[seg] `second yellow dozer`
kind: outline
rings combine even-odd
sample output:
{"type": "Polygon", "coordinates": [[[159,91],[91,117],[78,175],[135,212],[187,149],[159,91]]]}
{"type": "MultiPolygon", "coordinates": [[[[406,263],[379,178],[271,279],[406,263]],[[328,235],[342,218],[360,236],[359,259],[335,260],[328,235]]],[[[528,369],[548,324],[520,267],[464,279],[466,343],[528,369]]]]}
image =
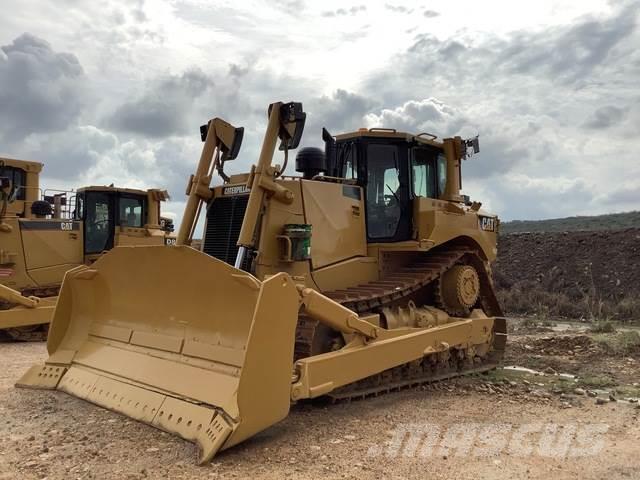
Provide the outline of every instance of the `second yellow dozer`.
{"type": "Polygon", "coordinates": [[[81,264],[89,265],[105,252],[118,245],[172,245],[176,240],[171,219],[161,217],[161,203],[170,197],[165,190],[156,189],[142,190],[104,186],[87,186],[74,191],[42,189],[40,183],[41,163],[0,157],[0,334],[20,341],[37,341],[45,339],[56,302],[59,289],[66,272],[81,264]]]}
{"type": "Polygon", "coordinates": [[[324,130],[325,151],[309,147],[297,153],[296,168],[303,176],[285,176],[288,150],[298,147],[306,116],[300,103],[272,103],[260,158],[248,174],[227,176],[222,168],[237,154],[243,131],[217,118],[203,127],[204,146],[197,171],[189,180],[187,204],[175,247],[132,246],[115,248],[92,264],[69,272],[64,281],[48,339],[49,360],[28,370],[16,386],[57,389],[191,440],[200,446],[199,462],[208,462],[218,451],[235,445],[286,417],[293,403],[326,395],[337,399],[358,397],[495,367],[502,357],[506,341],[506,325],[492,287],[489,264],[496,256],[497,217],[481,211],[480,204],[460,195],[461,164],[471,148],[477,150],[477,139],[446,138],[441,141],[429,134],[412,135],[389,129],[364,129],[334,137],[324,130]],[[206,206],[206,222],[201,251],[189,247],[200,208],[206,206]],[[285,156],[284,166],[271,165],[278,139],[285,156]],[[211,179],[216,170],[225,182],[211,189],[211,179]]]}

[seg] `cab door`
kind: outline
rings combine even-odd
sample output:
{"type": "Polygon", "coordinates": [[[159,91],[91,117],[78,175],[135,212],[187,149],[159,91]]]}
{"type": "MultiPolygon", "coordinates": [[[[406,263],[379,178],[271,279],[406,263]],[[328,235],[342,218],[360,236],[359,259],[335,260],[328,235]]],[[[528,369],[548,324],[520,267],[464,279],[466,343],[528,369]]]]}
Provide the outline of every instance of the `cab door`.
{"type": "Polygon", "coordinates": [[[115,223],[114,218],[114,196],[104,192],[93,192],[89,191],[84,193],[81,197],[82,207],[82,216],[84,220],[84,247],[85,255],[90,254],[98,254],[113,248],[115,223]]]}
{"type": "Polygon", "coordinates": [[[410,197],[408,164],[406,143],[396,142],[389,142],[381,143],[374,140],[364,143],[364,152],[366,160],[359,174],[365,181],[367,236],[369,243],[387,242],[397,242],[411,239],[412,228],[411,224],[412,214],[412,205],[410,197]]]}

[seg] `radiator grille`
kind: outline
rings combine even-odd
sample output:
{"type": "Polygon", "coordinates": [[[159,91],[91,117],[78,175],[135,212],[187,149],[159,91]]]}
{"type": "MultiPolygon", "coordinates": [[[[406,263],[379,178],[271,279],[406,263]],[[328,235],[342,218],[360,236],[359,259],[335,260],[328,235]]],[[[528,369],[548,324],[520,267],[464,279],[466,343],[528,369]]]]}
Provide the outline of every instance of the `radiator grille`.
{"type": "Polygon", "coordinates": [[[217,197],[209,206],[207,212],[207,225],[204,239],[203,248],[204,253],[208,254],[229,264],[234,265],[238,250],[237,243],[249,197],[248,195],[217,197]]]}

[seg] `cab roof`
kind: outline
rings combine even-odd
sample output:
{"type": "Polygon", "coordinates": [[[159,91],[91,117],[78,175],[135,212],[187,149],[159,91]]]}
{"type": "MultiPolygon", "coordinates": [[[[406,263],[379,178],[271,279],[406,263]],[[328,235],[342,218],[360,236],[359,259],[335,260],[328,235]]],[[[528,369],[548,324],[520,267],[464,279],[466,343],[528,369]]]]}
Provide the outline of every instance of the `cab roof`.
{"type": "Polygon", "coordinates": [[[165,200],[169,198],[168,192],[166,190],[156,189],[150,189],[146,190],[136,189],[122,188],[111,186],[97,186],[93,185],[95,186],[90,186],[78,188],[76,192],[87,192],[91,191],[104,192],[108,192],[125,193],[129,194],[146,196],[150,193],[153,193],[155,198],[156,196],[158,200],[165,200]]]}
{"type": "Polygon", "coordinates": [[[0,166],[4,165],[7,166],[21,169],[28,172],[40,173],[43,168],[43,164],[39,162],[8,158],[0,157],[0,166]]]}
{"type": "Polygon", "coordinates": [[[92,185],[94,186],[89,186],[78,188],[76,192],[97,191],[106,192],[110,192],[127,193],[139,195],[146,195],[147,193],[146,191],[138,189],[121,188],[110,186],[100,186],[92,185]]]}
{"type": "Polygon", "coordinates": [[[344,140],[361,137],[376,138],[396,138],[410,142],[414,141],[438,148],[443,148],[443,143],[437,140],[437,136],[426,132],[415,134],[404,132],[400,132],[395,129],[387,128],[362,128],[356,131],[336,135],[336,141],[344,140]]]}

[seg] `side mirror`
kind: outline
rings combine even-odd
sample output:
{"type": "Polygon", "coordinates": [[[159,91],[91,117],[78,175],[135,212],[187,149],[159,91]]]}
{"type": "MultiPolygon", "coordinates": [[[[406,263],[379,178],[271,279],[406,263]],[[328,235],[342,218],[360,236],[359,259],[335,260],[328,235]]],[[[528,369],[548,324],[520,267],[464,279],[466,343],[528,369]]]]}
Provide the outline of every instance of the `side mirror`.
{"type": "Polygon", "coordinates": [[[480,150],[479,145],[479,137],[478,135],[474,137],[463,141],[463,145],[464,145],[466,149],[472,148],[473,150],[473,154],[477,154],[480,150]]]}
{"type": "Polygon", "coordinates": [[[469,158],[480,151],[479,144],[479,137],[477,134],[474,138],[464,139],[457,135],[454,139],[455,150],[457,158],[464,160],[469,158]]]}

